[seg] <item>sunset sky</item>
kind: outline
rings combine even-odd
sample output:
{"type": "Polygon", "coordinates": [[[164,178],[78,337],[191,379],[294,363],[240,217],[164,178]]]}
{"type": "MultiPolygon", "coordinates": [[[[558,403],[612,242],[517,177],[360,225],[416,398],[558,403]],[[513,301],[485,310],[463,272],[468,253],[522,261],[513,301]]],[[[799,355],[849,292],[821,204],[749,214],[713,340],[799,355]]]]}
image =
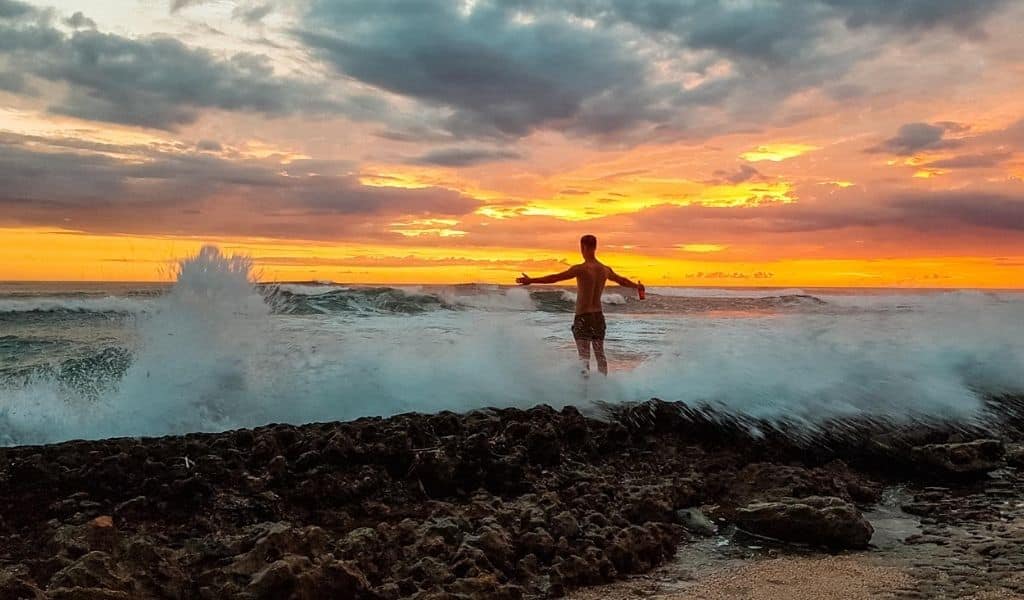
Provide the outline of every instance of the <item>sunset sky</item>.
{"type": "Polygon", "coordinates": [[[0,280],[166,280],[171,260],[210,242],[255,257],[262,279],[362,282],[509,282],[521,271],[540,276],[578,259],[577,238],[587,232],[599,236],[599,253],[621,273],[653,285],[794,286],[1024,287],[1024,2],[935,0],[267,0],[0,0],[0,280]]]}

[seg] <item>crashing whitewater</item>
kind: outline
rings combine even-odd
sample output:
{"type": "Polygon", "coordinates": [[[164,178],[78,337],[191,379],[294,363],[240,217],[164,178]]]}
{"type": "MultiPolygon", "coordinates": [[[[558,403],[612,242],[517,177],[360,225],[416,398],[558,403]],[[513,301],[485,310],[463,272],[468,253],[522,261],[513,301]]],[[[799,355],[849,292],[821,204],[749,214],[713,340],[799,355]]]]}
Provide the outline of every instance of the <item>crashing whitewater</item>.
{"type": "MultiPolygon", "coordinates": [[[[251,261],[207,248],[179,264],[177,282],[164,294],[142,299],[101,299],[113,309],[136,312],[137,342],[123,368],[111,381],[87,394],[47,373],[0,385],[0,442],[7,445],[120,436],[151,436],[197,431],[217,431],[276,422],[303,423],[409,412],[464,411],[484,407],[577,406],[586,411],[596,406],[658,398],[761,419],[776,419],[812,427],[834,418],[865,417],[887,421],[976,419],[986,397],[1024,394],[1024,299],[972,292],[909,296],[828,298],[791,309],[738,316],[720,313],[665,315],[649,320],[640,309],[610,317],[611,328],[629,332],[640,357],[608,378],[581,379],[562,322],[572,297],[567,291],[538,296],[517,288],[496,288],[484,294],[421,294],[411,290],[278,287],[269,290],[254,284],[251,261]],[[337,318],[338,307],[354,309],[337,318]]],[[[605,302],[626,305],[628,300],[611,289],[605,302]]],[[[721,291],[743,307],[748,294],[721,291]]],[[[693,292],[666,288],[655,293],[665,297],[693,292]]],[[[608,342],[615,361],[615,339],[608,342]]]]}

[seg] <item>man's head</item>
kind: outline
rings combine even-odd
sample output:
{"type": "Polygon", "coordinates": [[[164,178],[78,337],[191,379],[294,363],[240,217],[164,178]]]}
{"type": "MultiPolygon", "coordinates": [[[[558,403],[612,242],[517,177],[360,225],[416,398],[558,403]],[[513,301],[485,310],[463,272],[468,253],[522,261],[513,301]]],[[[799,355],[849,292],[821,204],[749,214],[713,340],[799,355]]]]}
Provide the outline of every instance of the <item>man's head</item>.
{"type": "Polygon", "coordinates": [[[595,236],[590,234],[588,234],[581,237],[580,242],[581,253],[586,259],[592,258],[595,256],[597,245],[597,240],[595,236]]]}

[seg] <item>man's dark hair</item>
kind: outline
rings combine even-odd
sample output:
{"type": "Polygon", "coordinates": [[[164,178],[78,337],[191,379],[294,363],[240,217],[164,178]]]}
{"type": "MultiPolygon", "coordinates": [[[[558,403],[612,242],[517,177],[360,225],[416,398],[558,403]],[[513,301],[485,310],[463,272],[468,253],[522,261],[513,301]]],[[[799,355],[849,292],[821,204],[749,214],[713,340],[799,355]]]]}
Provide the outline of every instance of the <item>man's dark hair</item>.
{"type": "Polygon", "coordinates": [[[594,235],[588,234],[583,236],[582,236],[580,240],[581,246],[589,248],[597,248],[597,239],[594,235]]]}

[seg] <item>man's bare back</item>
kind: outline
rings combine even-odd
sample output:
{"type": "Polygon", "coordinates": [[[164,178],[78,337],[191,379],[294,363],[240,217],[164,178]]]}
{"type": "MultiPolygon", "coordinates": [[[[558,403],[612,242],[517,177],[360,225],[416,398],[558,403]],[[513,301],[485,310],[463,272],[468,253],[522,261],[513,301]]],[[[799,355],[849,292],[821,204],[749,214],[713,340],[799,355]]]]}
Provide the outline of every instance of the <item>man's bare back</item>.
{"type": "Polygon", "coordinates": [[[563,272],[538,278],[534,278],[524,275],[517,279],[517,283],[523,285],[555,283],[569,279],[575,279],[577,284],[577,296],[575,310],[575,315],[602,312],[602,296],[606,283],[609,279],[621,286],[637,289],[643,286],[618,275],[609,267],[594,259],[589,259],[584,262],[573,266],[563,272]]]}
{"type": "Polygon", "coordinates": [[[572,267],[577,285],[577,296],[575,308],[575,313],[580,314],[602,312],[602,294],[609,275],[610,269],[595,259],[594,261],[588,261],[572,267]]]}
{"type": "Polygon", "coordinates": [[[575,278],[577,285],[577,295],[572,333],[585,371],[589,369],[590,354],[593,349],[601,373],[607,374],[607,362],[604,350],[604,343],[606,326],[602,306],[602,296],[606,283],[609,279],[621,286],[640,290],[642,295],[643,286],[618,275],[609,267],[598,261],[595,256],[597,243],[595,236],[588,235],[581,237],[581,252],[585,261],[559,273],[537,278],[533,278],[525,274],[516,280],[521,286],[540,283],[554,283],[575,278]]]}

